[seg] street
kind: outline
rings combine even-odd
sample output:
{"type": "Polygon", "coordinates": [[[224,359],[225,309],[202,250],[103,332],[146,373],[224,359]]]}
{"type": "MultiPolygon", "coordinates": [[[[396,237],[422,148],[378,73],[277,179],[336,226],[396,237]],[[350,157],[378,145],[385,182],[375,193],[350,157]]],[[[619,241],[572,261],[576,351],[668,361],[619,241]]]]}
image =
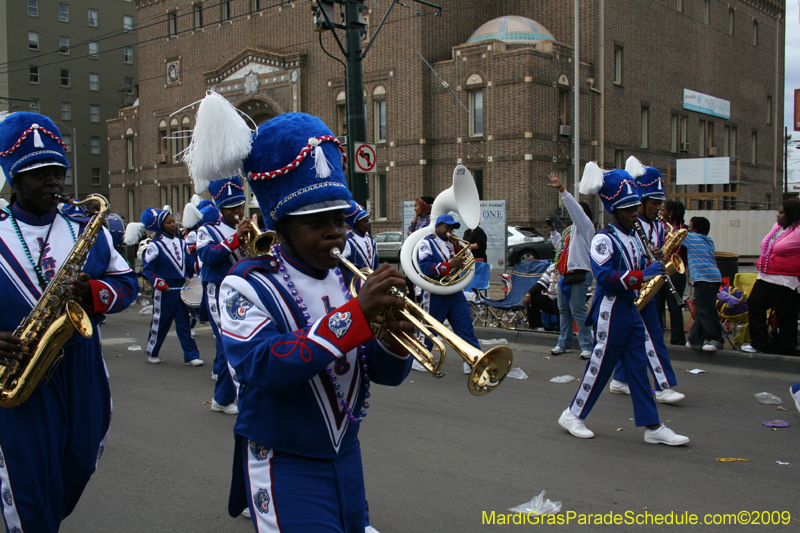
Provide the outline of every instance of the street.
{"type": "MultiPolygon", "coordinates": [[[[737,513],[741,511],[789,511],[799,519],[800,417],[787,391],[800,375],[800,359],[785,357],[745,358],[728,350],[709,357],[680,347],[671,351],[680,391],[688,397],[677,405],[658,405],[662,422],[692,440],[687,446],[674,448],[643,443],[643,428],[634,428],[630,397],[604,393],[585,423],[597,436],[590,440],[575,439],[559,426],[556,419],[575,393],[578,381],[562,384],[548,382],[552,377],[569,374],[580,380],[585,364],[575,352],[554,358],[548,354],[556,339],[552,334],[521,334],[525,344],[513,344],[515,364],[528,374],[528,380],[508,379],[488,396],[475,397],[468,393],[459,357],[450,349],[445,377],[437,380],[426,373],[412,372],[400,388],[374,387],[369,413],[360,432],[371,523],[381,533],[485,531],[503,527],[482,524],[482,518],[528,501],[545,489],[549,499],[563,502],[562,513],[697,513],[737,513]],[[756,402],[754,394],[766,391],[783,398],[784,411],[756,402]],[[774,418],[788,421],[790,428],[774,430],[761,425],[774,418]],[[716,458],[740,458],[748,461],[718,462],[716,458]],[[701,374],[686,373],[695,367],[707,371],[701,374]]],[[[252,532],[249,521],[227,516],[235,417],[209,411],[214,383],[210,378],[215,343],[208,326],[199,326],[196,337],[205,367],[185,367],[173,328],[161,356],[166,363],[148,365],[142,351],[128,351],[129,344],[145,345],[150,318],[136,304],[126,313],[110,316],[102,331],[114,402],[111,440],[75,512],[63,523],[62,532],[252,532]]],[[[482,330],[479,336],[518,338],[501,330],[482,330]]],[[[696,527],[705,531],[728,531],[729,525],[696,527]]],[[[614,525],[616,531],[636,531],[642,526],[614,525]]],[[[598,528],[573,525],[572,529],[594,530],[598,528]]]]}

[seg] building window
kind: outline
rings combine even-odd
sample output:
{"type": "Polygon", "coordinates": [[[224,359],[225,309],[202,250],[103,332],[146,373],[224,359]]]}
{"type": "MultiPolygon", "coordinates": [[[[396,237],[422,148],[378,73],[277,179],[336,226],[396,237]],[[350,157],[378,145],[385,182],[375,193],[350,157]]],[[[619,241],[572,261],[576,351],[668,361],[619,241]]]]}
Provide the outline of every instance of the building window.
{"type": "Polygon", "coordinates": [[[98,91],[99,89],[99,74],[95,73],[90,73],[89,76],[89,87],[91,91],[98,91]]]}
{"type": "Polygon", "coordinates": [[[259,11],[261,8],[262,3],[261,0],[251,0],[251,5],[252,11],[259,11]]]}
{"type": "Polygon", "coordinates": [[[72,135],[68,134],[64,135],[62,135],[62,140],[66,146],[65,151],[66,153],[70,153],[72,150],[72,135]]]}
{"type": "Polygon", "coordinates": [[[620,149],[616,149],[615,152],[615,168],[622,169],[624,169],[625,164],[624,155],[624,151],[620,149]]]}
{"type": "Polygon", "coordinates": [[[475,184],[478,191],[479,197],[482,200],[484,197],[483,191],[484,187],[483,188],[484,183],[483,178],[483,169],[470,169],[471,174],[472,173],[475,184]]]}
{"type": "Polygon", "coordinates": [[[27,3],[28,15],[30,16],[34,16],[34,17],[38,16],[38,0],[28,0],[27,3]]]}
{"type": "Polygon", "coordinates": [[[347,122],[346,99],[346,95],[345,91],[340,91],[337,95],[335,99],[337,115],[337,131],[338,135],[342,136],[347,134],[347,122]]]}
{"type": "Polygon", "coordinates": [[[73,183],[73,168],[67,168],[65,172],[65,185],[72,185],[73,183]]]}
{"type": "Polygon", "coordinates": [[[752,45],[754,46],[758,46],[758,27],[759,23],[758,20],[753,20],[752,41],[752,45]]]}
{"type": "Polygon", "coordinates": [[[728,27],[728,34],[730,35],[734,35],[735,29],[735,9],[732,7],[729,8],[728,27]]]}
{"type": "Polygon", "coordinates": [[[165,162],[168,154],[168,133],[167,124],[165,120],[161,120],[159,123],[159,132],[158,136],[159,140],[159,162],[165,162]]]}
{"type": "Polygon", "coordinates": [[[649,109],[646,107],[642,107],[641,112],[640,124],[641,128],[641,148],[648,148],[648,139],[649,117],[649,109]]]}
{"type": "Polygon", "coordinates": [[[124,50],[124,63],[128,64],[132,64],[133,62],[133,47],[125,47],[124,50]]]}
{"type": "Polygon", "coordinates": [[[376,219],[387,219],[387,191],[386,182],[387,174],[381,173],[376,175],[375,180],[375,213],[376,219]]]}
{"type": "Polygon", "coordinates": [[[688,148],[686,144],[686,133],[687,117],[676,114],[673,114],[671,121],[671,151],[676,153],[688,151],[688,148]]]}
{"type": "Polygon", "coordinates": [[[127,221],[134,221],[136,216],[135,211],[135,198],[133,189],[128,189],[127,192],[128,216],[127,221]]]}
{"type": "Polygon", "coordinates": [[[729,157],[737,157],[738,153],[737,152],[737,144],[738,128],[731,126],[730,128],[729,143],[729,157]]]}
{"type": "Polygon", "coordinates": [[[28,48],[31,50],[39,50],[39,32],[28,32],[28,48]]]}
{"type": "Polygon", "coordinates": [[[767,125],[772,124],[773,110],[773,100],[771,96],[767,96],[767,119],[766,123],[769,124],[767,125]]]}
{"type": "Polygon", "coordinates": [[[375,141],[386,141],[386,100],[376,100],[374,103],[374,137],[375,141]]]}
{"type": "Polygon", "coordinates": [[[70,50],[70,38],[66,36],[59,36],[59,51],[61,54],[68,55],[70,50]]]}
{"type": "Polygon", "coordinates": [[[134,140],[133,129],[129,128],[126,133],[126,169],[134,169],[134,140]]]}
{"type": "Polygon", "coordinates": [[[569,111],[569,100],[568,102],[569,91],[565,90],[559,90],[559,125],[568,125],[569,111]]]}
{"type": "Polygon", "coordinates": [[[127,32],[128,32],[132,31],[133,27],[133,18],[132,16],[124,15],[123,18],[123,30],[127,32]]]}
{"type": "Polygon", "coordinates": [[[101,184],[101,169],[99,168],[92,168],[91,171],[92,186],[100,186],[101,184]]]}
{"type": "Polygon", "coordinates": [[[59,7],[58,11],[59,15],[59,21],[64,22],[69,22],[69,5],[64,3],[59,3],[59,7]]]}
{"type": "Polygon", "coordinates": [[[469,136],[478,136],[483,134],[483,90],[476,90],[474,91],[469,91],[469,109],[470,113],[469,120],[469,136]]]}
{"type": "Polygon", "coordinates": [[[179,204],[182,205],[190,202],[191,197],[192,193],[192,186],[190,185],[183,185],[183,200],[184,201],[179,204]]]}
{"type": "Polygon", "coordinates": [[[203,25],[203,11],[201,2],[193,5],[194,19],[194,28],[197,29],[201,28],[203,25]]]}
{"type": "Polygon", "coordinates": [[[99,155],[100,153],[100,137],[95,136],[91,136],[91,154],[95,155],[99,155]]]}
{"type": "Polygon", "coordinates": [[[170,36],[176,36],[178,32],[177,27],[177,11],[170,11],[168,15],[168,30],[170,36]]]}
{"type": "Polygon", "coordinates": [[[69,102],[61,102],[61,119],[64,120],[71,120],[71,103],[69,102]]]}
{"type": "Polygon", "coordinates": [[[29,103],[30,111],[36,113],[40,113],[40,100],[36,99],[35,100],[31,100],[29,103]]]}
{"type": "Polygon", "coordinates": [[[710,23],[710,0],[704,0],[703,7],[703,17],[705,25],[710,23]]]}
{"type": "Polygon", "coordinates": [[[623,82],[623,48],[620,46],[614,46],[614,83],[620,86],[623,82]]]}
{"type": "Polygon", "coordinates": [[[99,57],[99,43],[97,42],[90,42],[88,43],[89,51],[89,57],[92,59],[98,59],[99,57]]]}
{"type": "Polygon", "coordinates": [[[29,79],[30,83],[37,84],[38,84],[40,80],[39,75],[39,67],[37,66],[30,66],[29,69],[29,79]]]}
{"type": "Polygon", "coordinates": [[[98,25],[98,10],[94,9],[89,9],[88,12],[88,23],[90,27],[97,27],[98,25]]]}
{"type": "Polygon", "coordinates": [[[676,0],[676,11],[681,12],[683,11],[683,0],[676,0]]]}
{"type": "Polygon", "coordinates": [[[179,123],[177,118],[172,118],[170,122],[169,137],[170,138],[172,162],[177,164],[179,161],[179,152],[180,152],[178,135],[179,123]]]}
{"type": "Polygon", "coordinates": [[[124,85],[126,89],[132,89],[134,84],[133,78],[131,77],[125,77],[124,80],[124,85]]]}
{"type": "Polygon", "coordinates": [[[100,121],[100,106],[98,105],[90,105],[90,122],[97,123],[101,122],[100,121]]]}
{"type": "Polygon", "coordinates": [[[221,0],[221,20],[230,20],[231,16],[230,4],[230,0],[221,0]]]}
{"type": "Polygon", "coordinates": [[[168,202],[167,192],[167,188],[165,187],[159,187],[160,197],[160,204],[163,206],[167,204],[168,202]]]}
{"type": "Polygon", "coordinates": [[[182,152],[187,149],[192,140],[192,136],[193,132],[191,126],[191,121],[188,117],[184,117],[181,121],[181,129],[180,133],[181,141],[180,146],[182,152]]]}
{"type": "Polygon", "coordinates": [[[70,70],[65,69],[61,69],[60,72],[60,85],[63,87],[69,87],[70,85],[70,70]]]}
{"type": "Polygon", "coordinates": [[[752,132],[751,153],[751,161],[753,165],[757,164],[757,132],[752,132]]]}
{"type": "Polygon", "coordinates": [[[729,157],[729,148],[730,130],[730,126],[725,125],[723,131],[722,155],[722,157],[729,157]]]}

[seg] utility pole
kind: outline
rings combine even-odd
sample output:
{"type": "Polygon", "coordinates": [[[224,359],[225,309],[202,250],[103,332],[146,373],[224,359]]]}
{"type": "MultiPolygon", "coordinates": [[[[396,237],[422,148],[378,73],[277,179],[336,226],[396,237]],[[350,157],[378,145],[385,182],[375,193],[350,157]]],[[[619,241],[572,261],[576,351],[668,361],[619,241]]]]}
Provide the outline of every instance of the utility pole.
{"type": "MultiPolygon", "coordinates": [[[[348,158],[347,181],[354,200],[365,206],[369,197],[369,184],[366,174],[355,172],[355,142],[367,142],[366,119],[362,63],[380,30],[398,0],[392,0],[366,48],[362,50],[362,41],[366,31],[366,25],[361,12],[367,9],[363,0],[317,0],[311,5],[314,15],[315,31],[320,32],[331,31],[346,60],[345,64],[347,129],[347,152],[348,158]],[[344,24],[335,22],[335,4],[343,5],[344,24]],[[345,31],[344,46],[336,32],[337,28],[345,31]]],[[[412,1],[435,8],[441,13],[441,7],[423,0],[412,1]]]]}

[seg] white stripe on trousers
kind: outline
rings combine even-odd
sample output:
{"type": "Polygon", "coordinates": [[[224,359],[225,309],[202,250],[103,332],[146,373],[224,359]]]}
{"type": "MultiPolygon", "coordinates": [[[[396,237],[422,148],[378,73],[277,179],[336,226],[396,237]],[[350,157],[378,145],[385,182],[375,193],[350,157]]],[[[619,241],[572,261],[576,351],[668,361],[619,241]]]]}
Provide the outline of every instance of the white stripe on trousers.
{"type": "Polygon", "coordinates": [[[274,501],[272,471],[272,462],[275,451],[248,440],[247,445],[247,483],[249,484],[250,500],[248,504],[257,532],[262,533],[281,532],[274,507],[274,501]]]}
{"type": "MultiPolygon", "coordinates": [[[[609,337],[609,328],[612,310],[616,298],[612,297],[604,296],[600,306],[595,337],[596,343],[590,358],[597,363],[597,369],[601,365],[609,337]],[[607,313],[608,318],[603,318],[604,313],[607,313]]],[[[586,371],[574,400],[570,406],[570,411],[576,416],[581,418],[582,412],[588,398],[595,385],[596,375],[591,372],[592,365],[587,365],[586,371]]]]}
{"type": "Polygon", "coordinates": [[[13,531],[17,528],[22,531],[21,519],[15,505],[15,500],[9,478],[6,460],[1,445],[0,447],[0,491],[2,491],[2,502],[3,516],[7,527],[9,531],[13,531]]]}
{"type": "Polygon", "coordinates": [[[154,288],[153,299],[153,315],[151,321],[150,335],[145,350],[145,355],[151,357],[157,341],[162,308],[162,291],[154,288]]]}

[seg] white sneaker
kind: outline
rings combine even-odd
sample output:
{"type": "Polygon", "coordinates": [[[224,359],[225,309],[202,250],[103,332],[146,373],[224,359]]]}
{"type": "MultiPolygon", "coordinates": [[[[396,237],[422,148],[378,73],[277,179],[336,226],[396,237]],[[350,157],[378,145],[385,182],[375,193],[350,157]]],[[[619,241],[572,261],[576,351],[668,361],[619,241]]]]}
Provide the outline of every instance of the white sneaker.
{"type": "Polygon", "coordinates": [[[582,350],[580,356],[583,359],[590,359],[592,354],[592,351],[590,350],[582,350]]]}
{"type": "Polygon", "coordinates": [[[193,328],[191,329],[190,330],[191,337],[195,337],[195,329],[193,328]]]}
{"type": "Polygon", "coordinates": [[[645,429],[644,440],[646,443],[659,444],[664,444],[672,446],[676,446],[683,445],[689,442],[690,439],[686,436],[678,435],[673,431],[662,424],[658,429],[655,430],[645,429]]]}
{"type": "Polygon", "coordinates": [[[544,327],[538,327],[533,330],[533,331],[538,332],[542,332],[546,331],[544,327]]]}
{"type": "Polygon", "coordinates": [[[185,365],[190,366],[201,366],[205,363],[201,360],[199,359],[195,359],[188,362],[185,362],[185,365]]]}
{"type": "Polygon", "coordinates": [[[248,507],[241,513],[240,517],[241,516],[249,520],[250,518],[251,520],[251,513],[248,507]]]}
{"type": "Polygon", "coordinates": [[[702,351],[709,352],[714,352],[718,350],[718,348],[714,345],[710,343],[709,343],[702,346],[702,351]]]}
{"type": "Polygon", "coordinates": [[[234,415],[238,414],[238,408],[235,403],[225,406],[220,405],[216,401],[212,399],[211,408],[212,411],[221,412],[228,414],[234,415]]]}
{"type": "Polygon", "coordinates": [[[583,420],[571,413],[570,409],[565,409],[562,413],[558,421],[559,425],[568,431],[574,436],[580,438],[592,438],[595,436],[592,431],[585,427],[583,420]]]}
{"type": "Polygon", "coordinates": [[[463,363],[463,370],[464,374],[470,374],[472,370],[472,368],[465,360],[463,363]]]}
{"type": "Polygon", "coordinates": [[[212,380],[216,381],[218,380],[218,376],[217,374],[212,372],[211,377],[212,380]]]}
{"type": "Polygon", "coordinates": [[[148,362],[151,364],[160,364],[162,361],[163,360],[157,357],[148,357],[148,362]]]}
{"type": "Polygon", "coordinates": [[[676,391],[672,389],[668,388],[660,391],[655,391],[655,400],[659,403],[676,403],[684,399],[685,395],[676,391]]]}
{"type": "Polygon", "coordinates": [[[609,391],[614,394],[619,394],[630,395],[630,391],[629,387],[627,383],[612,379],[609,386],[609,391]]]}
{"type": "Polygon", "coordinates": [[[558,345],[557,346],[551,349],[550,352],[553,355],[559,355],[565,353],[569,353],[573,350],[570,349],[566,349],[558,345]]]}
{"type": "Polygon", "coordinates": [[[370,525],[367,525],[365,529],[365,533],[380,533],[375,528],[370,525]]]}
{"type": "Polygon", "coordinates": [[[686,342],[685,346],[694,350],[698,351],[704,348],[705,347],[693,345],[689,342],[686,342]]]}
{"type": "Polygon", "coordinates": [[[424,366],[415,359],[412,363],[412,370],[424,372],[428,372],[427,371],[424,366]]]}
{"type": "Polygon", "coordinates": [[[761,353],[761,352],[754,348],[750,344],[746,344],[741,346],[741,351],[748,353],[761,353]]]}

